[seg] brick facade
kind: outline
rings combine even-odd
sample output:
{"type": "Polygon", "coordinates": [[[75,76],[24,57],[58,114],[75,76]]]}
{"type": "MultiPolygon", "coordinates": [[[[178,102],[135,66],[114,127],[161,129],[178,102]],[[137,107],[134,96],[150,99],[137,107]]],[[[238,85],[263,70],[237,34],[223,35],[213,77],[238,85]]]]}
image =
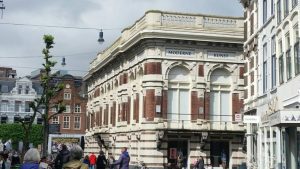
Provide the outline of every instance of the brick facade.
{"type": "Polygon", "coordinates": [[[159,62],[149,62],[144,64],[145,75],[152,74],[161,74],[161,63],[159,62]]]}

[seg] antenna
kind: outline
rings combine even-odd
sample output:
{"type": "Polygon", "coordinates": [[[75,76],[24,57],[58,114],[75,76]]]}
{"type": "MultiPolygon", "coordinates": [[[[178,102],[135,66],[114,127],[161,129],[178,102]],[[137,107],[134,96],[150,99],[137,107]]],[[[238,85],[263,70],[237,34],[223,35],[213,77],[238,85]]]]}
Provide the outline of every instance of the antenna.
{"type": "Polygon", "coordinates": [[[5,8],[3,1],[4,0],[0,0],[0,4],[1,16],[1,20],[3,17],[3,11],[5,8]]]}

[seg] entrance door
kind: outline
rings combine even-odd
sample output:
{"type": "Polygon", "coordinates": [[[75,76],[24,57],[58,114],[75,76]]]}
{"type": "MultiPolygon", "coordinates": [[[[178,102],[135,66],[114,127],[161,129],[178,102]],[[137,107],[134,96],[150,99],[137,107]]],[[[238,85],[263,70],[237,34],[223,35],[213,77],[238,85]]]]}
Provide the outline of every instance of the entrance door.
{"type": "Polygon", "coordinates": [[[229,168],[229,142],[216,142],[212,141],[210,145],[210,155],[211,165],[214,167],[219,167],[221,166],[227,168],[225,169],[229,168]]]}
{"type": "Polygon", "coordinates": [[[177,168],[178,166],[182,166],[182,168],[187,168],[188,156],[188,144],[187,140],[177,140],[175,141],[169,141],[168,144],[168,164],[172,165],[171,166],[171,168],[177,168]],[[180,159],[179,160],[179,155],[182,158],[180,159]]]}

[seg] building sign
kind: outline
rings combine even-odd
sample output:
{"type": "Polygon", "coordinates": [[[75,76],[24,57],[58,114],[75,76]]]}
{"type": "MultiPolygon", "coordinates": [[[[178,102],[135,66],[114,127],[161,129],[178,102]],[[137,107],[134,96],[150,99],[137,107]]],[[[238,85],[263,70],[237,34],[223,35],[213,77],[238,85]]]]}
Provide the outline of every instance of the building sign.
{"type": "Polygon", "coordinates": [[[237,122],[241,122],[242,120],[242,114],[235,114],[235,121],[237,122]]]}
{"type": "Polygon", "coordinates": [[[243,122],[246,123],[259,123],[259,117],[258,116],[250,115],[244,115],[244,117],[243,122]]]}
{"type": "Polygon", "coordinates": [[[80,138],[76,138],[60,137],[54,137],[56,138],[52,138],[51,147],[51,151],[54,152],[58,152],[61,148],[62,144],[66,145],[68,148],[69,150],[72,146],[77,145],[79,145],[80,141],[80,138]]]}
{"type": "Polygon", "coordinates": [[[166,56],[179,57],[190,57],[195,56],[195,52],[194,50],[178,49],[170,48],[166,48],[166,56]]]}
{"type": "Polygon", "coordinates": [[[208,51],[207,53],[207,57],[211,59],[235,59],[235,53],[229,52],[224,52],[212,51],[208,51]]]}
{"type": "Polygon", "coordinates": [[[269,116],[270,124],[271,125],[276,125],[293,124],[300,124],[300,110],[283,110],[272,114],[269,116]]]}

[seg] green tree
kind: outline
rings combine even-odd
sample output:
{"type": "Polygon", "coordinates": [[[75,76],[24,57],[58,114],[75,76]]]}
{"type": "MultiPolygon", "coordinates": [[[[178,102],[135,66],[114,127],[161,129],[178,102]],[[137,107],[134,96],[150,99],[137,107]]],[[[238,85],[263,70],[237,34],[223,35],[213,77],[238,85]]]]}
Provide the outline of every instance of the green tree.
{"type": "Polygon", "coordinates": [[[42,52],[44,57],[43,69],[41,75],[41,84],[43,91],[40,98],[35,99],[34,101],[30,103],[30,107],[33,111],[33,115],[31,117],[29,121],[25,121],[24,119],[20,121],[22,125],[24,133],[24,140],[23,138],[24,146],[23,150],[27,150],[29,146],[29,134],[32,130],[32,126],[38,112],[40,114],[43,120],[43,145],[42,154],[47,155],[48,140],[49,132],[49,120],[54,116],[61,113],[65,110],[65,106],[63,105],[62,100],[59,100],[55,103],[50,104],[51,99],[57,95],[65,86],[61,83],[55,83],[51,82],[54,76],[51,72],[52,68],[55,66],[56,62],[51,60],[52,56],[50,53],[50,49],[52,49],[54,44],[54,37],[51,35],[44,35],[43,40],[44,38],[45,47],[42,52]],[[57,113],[49,114],[49,110],[54,107],[57,109],[57,113]]]}

